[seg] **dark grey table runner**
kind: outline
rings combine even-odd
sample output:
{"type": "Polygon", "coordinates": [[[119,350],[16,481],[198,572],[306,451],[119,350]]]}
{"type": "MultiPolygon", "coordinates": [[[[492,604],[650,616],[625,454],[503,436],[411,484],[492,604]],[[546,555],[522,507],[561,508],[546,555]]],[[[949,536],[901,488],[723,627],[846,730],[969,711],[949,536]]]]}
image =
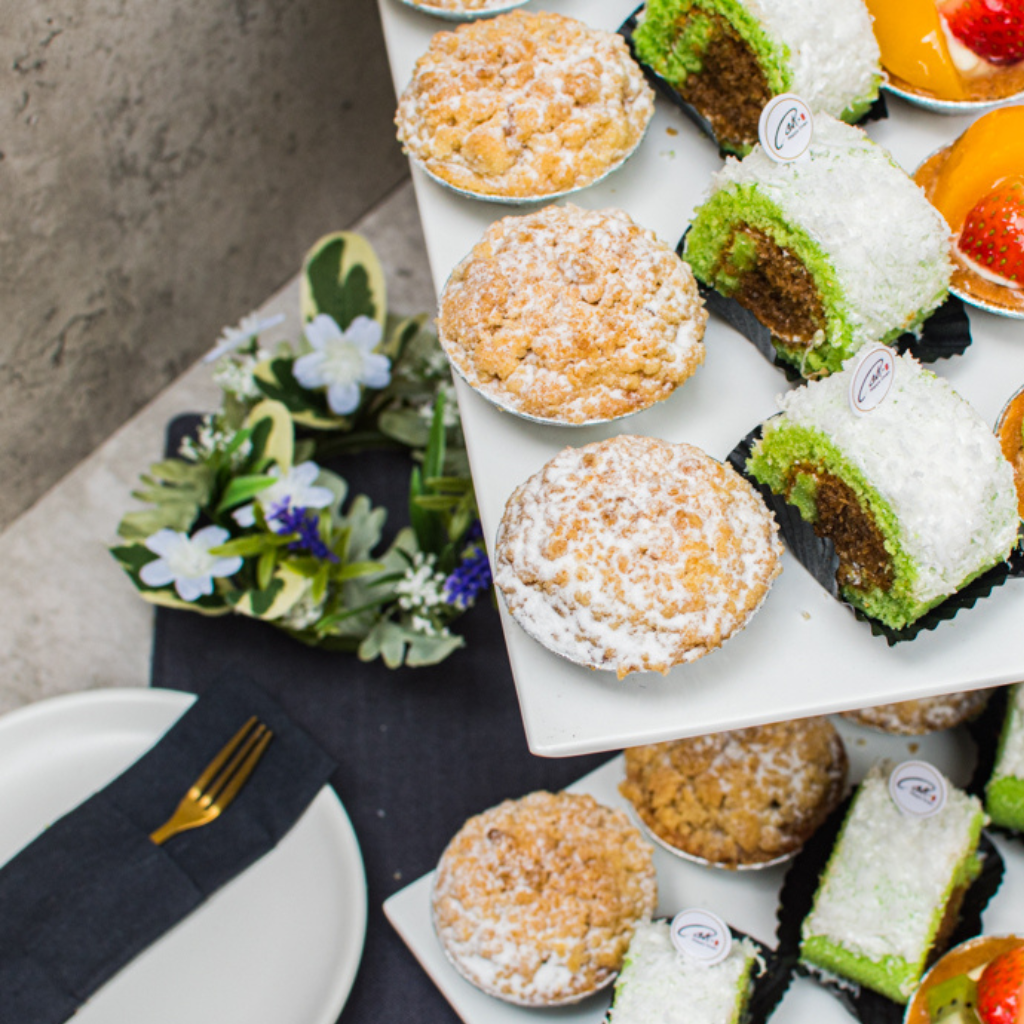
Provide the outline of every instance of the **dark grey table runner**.
{"type": "MultiPolygon", "coordinates": [[[[390,671],[379,662],[364,664],[352,655],[310,649],[262,623],[235,616],[212,619],[186,612],[158,609],[152,661],[152,685],[199,693],[222,674],[239,671],[266,688],[339,764],[331,781],[351,817],[364,857],[369,894],[369,918],[364,955],[340,1024],[378,1024],[383,1020],[414,1024],[452,1024],[459,1020],[386,920],[380,907],[385,899],[434,867],[445,845],[466,818],[502,800],[540,788],[561,789],[608,759],[609,754],[563,759],[536,758],[528,750],[497,612],[485,603],[458,622],[469,644],[438,667],[390,671]]],[[[365,493],[389,510],[391,531],[403,525],[410,461],[401,453],[363,455],[334,467],[350,481],[350,495],[365,493]]]]}

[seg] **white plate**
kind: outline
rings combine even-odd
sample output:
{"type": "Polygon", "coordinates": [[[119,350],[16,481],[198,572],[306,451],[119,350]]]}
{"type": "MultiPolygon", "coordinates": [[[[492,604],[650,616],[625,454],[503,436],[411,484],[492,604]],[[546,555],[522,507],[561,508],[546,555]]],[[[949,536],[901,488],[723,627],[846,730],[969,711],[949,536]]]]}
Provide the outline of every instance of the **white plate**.
{"type": "MultiPolygon", "coordinates": [[[[502,611],[502,619],[529,747],[535,753],[551,757],[620,748],[624,746],[1024,679],[1024,648],[1017,636],[1024,615],[1024,586],[1013,580],[972,609],[911,642],[891,648],[831,597],[787,553],[784,572],[751,624],[712,655],[672,670],[667,678],[643,673],[623,680],[573,665],[533,641],[502,611]]],[[[734,330],[712,315],[706,332],[706,363],[670,398],[624,422],[568,430],[503,414],[459,380],[455,380],[485,536],[491,544],[509,493],[565,445],[581,445],[619,433],[640,433],[693,444],[722,459],[751,428],[776,411],[776,395],[788,389],[784,377],[734,330]]],[[[674,246],[721,160],[714,145],[679,111],[660,97],[643,142],[629,162],[606,181],[582,192],[575,201],[590,208],[619,207],[674,246]]],[[[991,424],[1010,395],[1024,383],[1024,331],[1018,321],[970,310],[974,344],[964,356],[932,364],[991,424]]],[[[414,168],[413,177],[435,284],[439,287],[500,212],[483,203],[469,202],[435,185],[414,168]]],[[[889,119],[869,124],[867,131],[907,170],[963,132],[973,117],[938,116],[891,97],[889,119]]],[[[430,30],[403,8],[381,0],[381,13],[396,89],[405,88],[415,60],[429,42],[430,30]]],[[[634,8],[635,0],[560,0],[558,10],[600,28],[616,29],[634,8]]]]}
{"type": "MultiPolygon", "coordinates": [[[[444,956],[431,924],[429,901],[434,876],[431,872],[391,897],[383,906],[387,917],[465,1024],[537,1024],[557,1016],[558,1024],[602,1024],[611,994],[599,994],[576,1006],[556,1011],[526,1010],[484,995],[455,971],[444,956]]],[[[729,872],[688,863],[658,847],[654,853],[659,889],[658,914],[669,916],[691,905],[711,910],[733,925],[774,948],[778,892],[787,869],[786,865],[755,872],[729,872]]],[[[971,770],[970,741],[961,729],[921,737],[892,737],[837,719],[851,761],[851,779],[859,780],[876,757],[887,756],[895,760],[922,759],[932,762],[957,783],[966,784],[971,770]]],[[[1024,894],[1024,846],[998,837],[992,838],[1007,864],[1004,882],[983,916],[985,931],[993,935],[1021,930],[1020,907],[1024,894]]],[[[850,1024],[853,1020],[834,998],[809,979],[796,978],[772,1018],[772,1024],[850,1024]]],[[[621,755],[569,787],[572,791],[589,793],[604,805],[629,808],[617,788],[624,775],[621,755]]]]}
{"type": "MultiPolygon", "coordinates": [[[[366,885],[360,851],[348,817],[332,789],[325,786],[284,840],[141,954],[93,996],[74,1017],[76,1024],[183,1024],[222,1024],[233,1021],[262,1024],[334,1024],[345,1003],[361,957],[366,923],[366,885]]],[[[0,865],[55,820],[110,781],[150,747],[196,698],[189,693],[138,688],[90,691],[40,702],[0,718],[0,865]]]]}

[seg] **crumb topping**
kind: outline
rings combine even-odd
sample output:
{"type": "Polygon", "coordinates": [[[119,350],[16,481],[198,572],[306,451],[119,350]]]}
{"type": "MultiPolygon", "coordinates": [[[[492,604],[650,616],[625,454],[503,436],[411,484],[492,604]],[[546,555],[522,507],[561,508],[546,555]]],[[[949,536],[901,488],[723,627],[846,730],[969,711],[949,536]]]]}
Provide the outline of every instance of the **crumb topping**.
{"type": "Polygon", "coordinates": [[[992,691],[987,688],[881,705],[843,712],[843,717],[861,724],[889,733],[905,735],[920,735],[948,729],[960,724],[981,711],[992,691]]]}
{"type": "Polygon", "coordinates": [[[649,918],[658,900],[652,851],[622,811],[605,808],[588,795],[536,792],[517,800],[509,800],[468,820],[446,848],[438,867],[433,894],[434,923],[443,946],[460,972],[486,992],[522,1005],[548,1005],[582,997],[607,983],[619,970],[637,922],[649,918]]]}
{"type": "Polygon", "coordinates": [[[668,396],[693,373],[704,359],[703,333],[707,318],[692,272],[674,251],[620,210],[588,211],[569,205],[497,221],[453,272],[441,297],[438,325],[441,343],[463,378],[500,406],[538,418],[569,424],[609,419],[639,411],[668,396]]]}
{"type": "Polygon", "coordinates": [[[619,787],[651,831],[671,846],[689,854],[725,866],[748,865],[770,861],[798,850],[839,802],[845,784],[847,761],[841,738],[827,718],[810,718],[633,748],[625,751],[626,779],[619,787]]]}
{"type": "Polygon", "coordinates": [[[780,570],[781,549],[774,517],[746,479],[693,446],[624,434],[576,449],[567,447],[513,493],[501,518],[495,552],[495,580],[513,616],[526,632],[552,650],[577,663],[617,672],[619,678],[639,669],[666,672],[673,664],[692,661],[714,650],[744,625],[759,607],[780,570]]]}
{"type": "Polygon", "coordinates": [[[593,29],[576,20],[556,14],[515,11],[491,19],[475,21],[435,35],[426,53],[416,62],[410,83],[400,99],[396,117],[398,136],[407,151],[430,172],[456,188],[484,195],[521,198],[549,196],[591,183],[622,161],[638,144],[653,113],[653,94],[620,35],[593,29]]]}

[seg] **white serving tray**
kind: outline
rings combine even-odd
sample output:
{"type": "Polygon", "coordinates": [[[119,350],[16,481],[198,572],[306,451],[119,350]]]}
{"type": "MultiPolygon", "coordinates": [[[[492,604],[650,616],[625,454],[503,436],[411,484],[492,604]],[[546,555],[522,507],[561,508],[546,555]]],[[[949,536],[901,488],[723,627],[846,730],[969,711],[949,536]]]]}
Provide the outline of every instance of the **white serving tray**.
{"type": "MultiPolygon", "coordinates": [[[[831,597],[787,553],[784,572],[751,625],[714,654],[663,677],[645,672],[623,680],[570,664],[534,642],[502,611],[502,620],[530,749],[541,756],[566,756],[1024,679],[1024,649],[1016,635],[1024,614],[1024,586],[1012,580],[970,610],[909,642],[891,648],[831,597]]],[[[696,445],[722,459],[750,429],[776,410],[775,397],[789,387],[783,375],[734,330],[712,316],[706,335],[707,362],[673,397],[645,413],[602,427],[570,428],[530,423],[499,411],[458,380],[456,384],[485,536],[491,543],[509,493],[562,448],[622,433],[640,433],[696,445]]],[[[682,234],[713,172],[722,165],[716,148],[684,115],[660,97],[646,138],[627,164],[604,181],[573,196],[575,204],[591,208],[619,207],[674,246],[682,234]]],[[[1024,380],[1024,327],[1020,322],[971,309],[973,345],[964,356],[931,364],[991,423],[1024,380]]],[[[448,275],[494,219],[510,214],[508,207],[456,195],[412,169],[435,286],[440,290],[448,275]]],[[[868,133],[910,171],[928,155],[957,137],[973,119],[929,113],[889,96],[890,119],[869,124],[868,133]]],[[[417,57],[426,49],[438,23],[394,0],[378,0],[396,89],[403,91],[417,57]]],[[[635,6],[634,0],[559,0],[547,7],[599,27],[615,31],[635,6]]],[[[544,9],[536,0],[525,9],[544,9]]]]}

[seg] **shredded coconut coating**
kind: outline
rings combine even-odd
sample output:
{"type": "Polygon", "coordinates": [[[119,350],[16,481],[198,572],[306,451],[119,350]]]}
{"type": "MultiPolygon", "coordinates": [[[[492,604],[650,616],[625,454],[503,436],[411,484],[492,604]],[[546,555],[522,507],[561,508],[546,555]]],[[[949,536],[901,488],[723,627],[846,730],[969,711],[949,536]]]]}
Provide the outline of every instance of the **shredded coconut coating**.
{"type": "Polygon", "coordinates": [[[606,808],[587,795],[540,792],[503,803],[468,820],[448,845],[439,862],[432,899],[435,928],[447,955],[463,976],[489,994],[520,1005],[541,1006],[576,1001],[603,986],[617,974],[637,923],[652,916],[658,898],[652,849],[621,811],[606,808]]]}
{"type": "Polygon", "coordinates": [[[620,210],[588,211],[569,205],[497,221],[453,272],[440,299],[439,340],[460,374],[477,390],[504,408],[539,419],[576,424],[610,419],[639,411],[665,398],[693,374],[704,358],[703,334],[707,318],[692,272],[674,251],[620,210]]]}
{"type": "Polygon", "coordinates": [[[757,947],[747,938],[733,941],[729,954],[721,963],[711,966],[694,962],[678,952],[672,942],[669,923],[659,920],[639,925],[633,938],[622,973],[616,983],[615,999],[608,1015],[609,1024],[729,1024],[740,1019],[751,984],[751,975],[759,961],[757,947]]]}
{"type": "Polygon", "coordinates": [[[619,678],[639,669],[666,672],[671,666],[707,655],[745,625],[760,605],[781,568],[776,520],[751,485],[732,469],[694,447],[641,436],[623,435],[577,448],[565,448],[511,495],[500,524],[495,551],[495,580],[512,615],[525,631],[551,650],[579,664],[617,672],[619,678]]]}
{"type": "MultiPolygon", "coordinates": [[[[876,408],[864,416],[854,415],[847,396],[858,359],[847,360],[842,371],[782,395],[779,405],[790,422],[822,432],[864,476],[890,506],[898,520],[901,542],[918,571],[910,591],[922,603],[952,593],[972,574],[1003,559],[1015,545],[1019,521],[1013,471],[991,429],[947,381],[926,370],[910,354],[894,357],[895,378],[887,398],[876,408]]],[[[765,437],[783,421],[778,418],[765,424],[765,437]]]]}
{"type": "Polygon", "coordinates": [[[782,42],[789,51],[789,64],[792,80],[789,90],[804,99],[815,112],[821,111],[838,118],[859,100],[876,92],[880,73],[880,51],[873,30],[871,16],[862,0],[832,0],[826,5],[817,0],[745,0],[744,5],[751,15],[760,22],[767,33],[782,42]]]}
{"type": "Polygon", "coordinates": [[[515,11],[491,19],[475,21],[434,36],[426,53],[418,61],[397,110],[398,137],[407,151],[431,173],[456,188],[482,195],[518,198],[550,196],[590,184],[623,161],[638,144],[653,113],[653,93],[621,36],[588,27],[579,21],[556,14],[515,11]]]}
{"type": "Polygon", "coordinates": [[[768,862],[797,851],[839,803],[845,786],[847,759],[841,738],[828,718],[810,718],[627,749],[625,753],[626,779],[619,787],[651,831],[669,845],[688,854],[727,867],[768,862]]]}
{"type": "Polygon", "coordinates": [[[980,713],[992,693],[991,689],[979,689],[853,710],[841,713],[844,717],[859,724],[897,735],[922,735],[953,728],[980,713]]]}
{"type": "MultiPolygon", "coordinates": [[[[713,179],[710,193],[740,185],[751,185],[775,203],[787,221],[800,226],[823,250],[834,270],[845,302],[844,319],[852,328],[851,352],[915,323],[923,309],[927,313],[945,296],[953,269],[949,226],[910,177],[864,132],[824,114],[814,114],[814,136],[807,155],[789,163],[776,163],[758,146],[741,161],[731,157],[713,179]]],[[[828,16],[832,6],[822,9],[822,17],[828,16]]]]}
{"type": "Polygon", "coordinates": [[[1006,725],[1006,734],[993,774],[993,780],[1004,778],[1012,778],[1024,780],[1024,684],[1016,684],[1010,690],[1007,708],[1008,721],[1006,725]]]}
{"type": "Polygon", "coordinates": [[[949,784],[945,808],[927,819],[905,816],[890,798],[887,779],[894,765],[884,762],[874,765],[859,788],[809,914],[802,925],[802,937],[823,936],[843,947],[876,963],[888,957],[898,957],[911,964],[921,961],[932,943],[937,923],[963,860],[976,848],[979,823],[984,816],[980,801],[949,784]]]}

